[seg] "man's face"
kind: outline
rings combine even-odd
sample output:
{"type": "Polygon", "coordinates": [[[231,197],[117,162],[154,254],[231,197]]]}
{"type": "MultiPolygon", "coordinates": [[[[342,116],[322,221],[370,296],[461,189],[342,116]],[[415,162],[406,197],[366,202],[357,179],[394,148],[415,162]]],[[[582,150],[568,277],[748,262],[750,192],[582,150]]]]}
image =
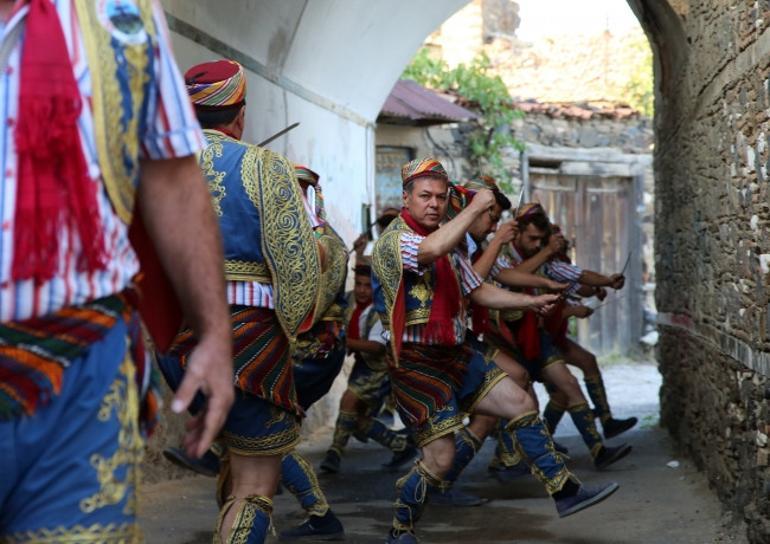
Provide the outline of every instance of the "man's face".
{"type": "Polygon", "coordinates": [[[413,181],[411,191],[403,191],[404,206],[419,225],[428,229],[436,229],[444,217],[447,208],[448,198],[448,188],[447,183],[444,179],[431,177],[422,177],[413,181]]]}
{"type": "Polygon", "coordinates": [[[537,228],[534,224],[530,223],[519,233],[517,245],[522,252],[524,257],[530,257],[536,253],[541,249],[547,234],[546,232],[537,228]]]}
{"type": "Polygon", "coordinates": [[[372,300],[372,290],[371,279],[369,275],[361,274],[356,274],[354,278],[354,296],[357,304],[369,304],[372,300]]]}
{"type": "Polygon", "coordinates": [[[497,202],[493,207],[485,213],[481,214],[472,224],[468,232],[476,242],[482,242],[491,233],[496,231],[503,211],[502,207],[497,202]]]}

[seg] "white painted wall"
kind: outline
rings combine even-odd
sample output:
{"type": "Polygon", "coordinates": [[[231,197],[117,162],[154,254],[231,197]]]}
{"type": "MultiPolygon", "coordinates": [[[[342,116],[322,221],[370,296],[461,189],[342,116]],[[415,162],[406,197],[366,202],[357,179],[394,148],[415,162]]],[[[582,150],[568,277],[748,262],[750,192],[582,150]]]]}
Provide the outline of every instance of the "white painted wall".
{"type": "Polygon", "coordinates": [[[223,57],[221,48],[211,38],[233,48],[253,61],[247,68],[248,79],[246,140],[256,142],[299,120],[300,127],[271,144],[270,148],[319,172],[331,221],[346,241],[352,242],[360,230],[360,203],[373,203],[374,157],[374,123],[381,106],[401,72],[427,35],[468,0],[161,0],[169,16],[175,53],[182,71],[196,63],[223,57]]]}

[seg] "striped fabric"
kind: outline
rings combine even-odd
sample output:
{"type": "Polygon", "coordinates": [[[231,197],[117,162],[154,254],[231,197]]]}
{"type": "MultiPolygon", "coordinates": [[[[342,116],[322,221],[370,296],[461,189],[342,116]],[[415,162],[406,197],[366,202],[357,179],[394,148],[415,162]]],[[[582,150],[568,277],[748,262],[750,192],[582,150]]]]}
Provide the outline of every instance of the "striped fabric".
{"type": "Polygon", "coordinates": [[[434,158],[430,157],[426,157],[413,160],[403,165],[401,172],[402,180],[404,185],[420,177],[435,177],[448,181],[448,175],[442,164],[434,158]]]}
{"type": "Polygon", "coordinates": [[[187,86],[187,91],[193,104],[206,107],[222,107],[235,106],[244,102],[246,94],[246,81],[243,67],[237,62],[230,60],[221,60],[200,64],[192,67],[184,74],[187,86]]]}
{"type": "MultiPolygon", "coordinates": [[[[457,247],[450,255],[452,262],[457,273],[459,282],[463,295],[467,296],[474,290],[482,285],[483,280],[475,271],[466,253],[457,247]]],[[[417,257],[420,244],[424,237],[414,233],[404,233],[400,235],[402,262],[405,270],[422,275],[428,269],[418,264],[417,257]]],[[[419,343],[429,345],[433,343],[425,334],[425,325],[415,325],[404,328],[403,342],[419,343]]],[[[460,314],[453,319],[453,324],[455,344],[460,344],[464,342],[467,325],[466,312],[463,306],[460,314]]]]}
{"type": "MultiPolygon", "coordinates": [[[[282,331],[274,312],[269,309],[240,306],[231,306],[231,323],[233,331],[233,347],[234,385],[240,390],[260,397],[293,413],[301,413],[297,403],[288,340],[282,331]]],[[[178,335],[169,353],[179,358],[183,367],[187,364],[187,358],[197,342],[191,330],[186,330],[178,335]]]]}
{"type": "Polygon", "coordinates": [[[583,272],[581,268],[575,265],[559,260],[551,260],[543,265],[543,271],[547,277],[557,282],[571,284],[567,290],[567,294],[574,294],[580,287],[579,280],[583,272]]]}
{"type": "MultiPolygon", "coordinates": [[[[273,288],[271,284],[267,284],[254,281],[227,281],[226,292],[228,304],[233,305],[238,305],[249,306],[268,309],[274,309],[273,288]]],[[[303,204],[312,227],[317,228],[323,224],[316,215],[304,193],[303,196],[303,204]]]]}
{"type": "Polygon", "coordinates": [[[405,424],[418,426],[426,422],[429,417],[443,408],[451,399],[455,390],[459,389],[467,370],[467,363],[470,358],[470,349],[464,345],[449,349],[445,346],[433,346],[404,342],[399,357],[399,366],[390,365],[390,373],[394,397],[402,417],[406,416],[405,424]]]}
{"type": "MultiPolygon", "coordinates": [[[[80,251],[76,234],[67,228],[60,228],[60,253],[58,270],[50,281],[35,286],[32,281],[13,282],[11,278],[18,167],[14,136],[14,125],[18,117],[20,47],[18,43],[12,50],[6,70],[0,74],[0,168],[4,182],[0,191],[0,321],[21,320],[48,314],[67,306],[78,305],[122,291],[129,283],[138,270],[138,262],[127,236],[127,227],[116,216],[101,182],[97,195],[99,211],[108,258],[106,270],[88,274],[78,270],[80,251]]],[[[151,79],[145,118],[141,121],[141,156],[148,159],[163,159],[193,155],[203,147],[202,134],[193,113],[170,49],[168,32],[160,5],[156,1],[154,17],[158,31],[158,45],[151,79]]],[[[75,75],[84,102],[78,125],[82,144],[90,175],[95,179],[101,178],[94,136],[91,102],[92,84],[73,0],[55,0],[54,5],[61,21],[75,75]]],[[[8,39],[11,31],[27,15],[28,3],[24,3],[0,30],[0,40],[8,39]]]]}
{"type": "Polygon", "coordinates": [[[13,419],[23,414],[33,415],[38,407],[47,405],[50,400],[60,392],[64,370],[92,344],[101,340],[118,321],[129,317],[123,298],[112,296],[81,307],[70,307],[48,315],[23,321],[7,322],[0,325],[0,421],[13,419]]]}

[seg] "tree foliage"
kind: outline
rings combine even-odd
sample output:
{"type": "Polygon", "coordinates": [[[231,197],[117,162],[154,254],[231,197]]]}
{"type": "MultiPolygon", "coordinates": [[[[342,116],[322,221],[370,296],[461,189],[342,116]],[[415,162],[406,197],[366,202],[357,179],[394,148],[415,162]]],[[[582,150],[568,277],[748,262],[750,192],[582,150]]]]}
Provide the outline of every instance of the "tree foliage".
{"type": "Polygon", "coordinates": [[[458,95],[479,115],[474,128],[469,136],[469,151],[471,162],[476,170],[475,174],[488,173],[495,177],[502,185],[504,189],[512,190],[510,183],[510,173],[504,167],[503,155],[506,150],[522,150],[524,145],[512,135],[510,124],[514,119],[523,117],[523,112],[514,108],[512,99],[502,79],[491,72],[491,64],[489,58],[483,53],[475,58],[470,64],[460,64],[454,68],[450,68],[445,61],[431,58],[428,48],[422,48],[403,72],[402,78],[411,79],[428,88],[458,95]]]}

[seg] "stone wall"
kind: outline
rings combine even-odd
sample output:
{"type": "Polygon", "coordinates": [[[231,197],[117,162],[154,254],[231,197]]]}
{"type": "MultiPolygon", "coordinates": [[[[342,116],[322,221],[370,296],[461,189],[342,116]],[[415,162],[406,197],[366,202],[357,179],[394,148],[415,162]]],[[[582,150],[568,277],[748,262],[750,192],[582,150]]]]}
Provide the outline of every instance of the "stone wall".
{"type": "Polygon", "coordinates": [[[770,1],[679,1],[673,2],[630,0],[654,45],[656,60],[656,215],[657,305],[661,315],[659,359],[664,381],[661,393],[663,423],[704,470],[724,503],[748,522],[752,542],[770,542],[770,472],[768,468],[769,394],[767,378],[770,373],[767,277],[770,254],[770,220],[767,134],[770,128],[770,1]]]}

